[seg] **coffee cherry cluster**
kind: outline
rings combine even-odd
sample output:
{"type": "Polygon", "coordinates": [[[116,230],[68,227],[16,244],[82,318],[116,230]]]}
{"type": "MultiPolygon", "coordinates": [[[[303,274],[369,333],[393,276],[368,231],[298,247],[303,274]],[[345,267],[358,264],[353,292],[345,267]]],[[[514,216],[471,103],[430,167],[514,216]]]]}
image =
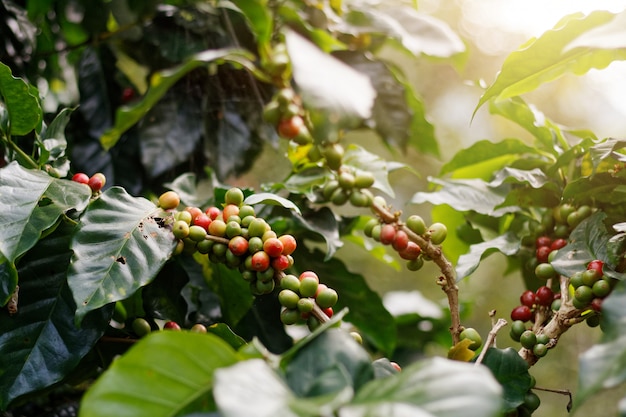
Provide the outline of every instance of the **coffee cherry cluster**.
{"type": "MultiPolygon", "coordinates": [[[[569,280],[569,288],[573,306],[578,309],[582,310],[586,310],[590,309],[596,313],[600,313],[603,300],[610,294],[617,281],[603,274],[603,262],[600,260],[593,260],[589,262],[585,271],[579,271],[572,275],[569,280]]],[[[599,314],[587,314],[586,323],[592,327],[599,325],[599,314]]]]}
{"type": "Polygon", "coordinates": [[[319,284],[319,278],[312,272],[303,273],[299,278],[284,272],[294,264],[292,255],[297,245],[295,238],[288,234],[278,236],[264,219],[256,216],[254,207],[244,204],[244,193],[238,188],[231,188],[226,193],[223,208],[212,206],[203,210],[197,207],[187,207],[183,210],[177,211],[180,201],[178,194],[172,191],[165,192],[159,198],[159,207],[172,213],[172,231],[178,242],[174,254],[198,252],[207,255],[212,262],[225,264],[229,268],[238,269],[241,273],[242,278],[248,282],[252,293],[256,295],[270,294],[278,287],[282,289],[279,299],[286,310],[281,317],[284,323],[291,324],[301,321],[305,313],[312,317],[309,324],[311,327],[315,318],[311,313],[316,303],[330,319],[332,315],[332,308],[337,300],[337,293],[323,284],[319,284]],[[295,316],[296,309],[300,315],[299,320],[290,320],[289,316],[295,316]]]}
{"type": "Polygon", "coordinates": [[[536,382],[535,378],[531,374],[531,382],[530,387],[525,394],[523,402],[514,410],[506,415],[506,417],[529,417],[540,407],[541,401],[539,397],[533,390],[535,386],[536,382]]]}
{"type": "Polygon", "coordinates": [[[375,180],[373,174],[365,171],[358,171],[346,166],[341,166],[336,173],[336,178],[326,183],[322,190],[322,194],[326,200],[338,206],[344,205],[348,202],[355,207],[370,207],[373,201],[374,197],[369,188],[374,184],[375,180]]]}
{"type": "Polygon", "coordinates": [[[275,126],[280,137],[292,141],[296,144],[300,145],[304,145],[312,143],[313,139],[306,125],[305,120],[306,115],[299,97],[291,87],[284,87],[276,92],[270,101],[264,106],[263,117],[265,121],[275,126]]]}
{"type": "Polygon", "coordinates": [[[315,272],[311,271],[304,271],[297,277],[291,274],[283,275],[280,281],[280,286],[281,290],[278,295],[278,299],[283,308],[280,317],[282,322],[287,325],[299,323],[306,323],[312,331],[319,325],[319,321],[312,314],[313,310],[317,305],[328,318],[332,317],[333,313],[333,308],[339,298],[336,291],[319,282],[319,278],[315,272]]]}
{"type": "MultiPolygon", "coordinates": [[[[156,323],[152,322],[152,325],[146,318],[140,317],[135,317],[131,323],[131,328],[133,332],[136,336],[141,338],[154,331],[160,330],[156,323]]],[[[169,320],[163,323],[162,330],[178,331],[182,331],[182,327],[177,322],[169,320]]],[[[195,323],[189,330],[196,333],[207,333],[207,327],[200,323],[195,323]]]]}
{"type": "Polygon", "coordinates": [[[85,184],[89,186],[93,194],[99,193],[106,183],[106,177],[101,173],[94,173],[91,177],[86,174],[82,172],[77,172],[72,177],[72,181],[79,183],[85,184]]]}
{"type": "Polygon", "coordinates": [[[510,335],[512,339],[518,342],[525,348],[532,351],[535,356],[542,357],[546,355],[550,345],[550,337],[543,333],[536,332],[531,328],[527,327],[525,322],[522,320],[515,320],[512,324],[510,335]]]}

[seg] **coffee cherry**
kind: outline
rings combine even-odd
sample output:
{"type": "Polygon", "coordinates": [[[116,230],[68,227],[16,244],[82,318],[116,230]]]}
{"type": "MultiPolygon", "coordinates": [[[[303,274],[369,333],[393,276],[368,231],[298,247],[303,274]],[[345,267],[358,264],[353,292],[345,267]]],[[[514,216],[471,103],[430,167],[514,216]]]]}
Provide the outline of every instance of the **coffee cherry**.
{"type": "Polygon", "coordinates": [[[527,349],[531,349],[536,345],[537,339],[535,333],[531,330],[525,330],[520,337],[520,344],[527,349]]]}
{"type": "Polygon", "coordinates": [[[83,184],[88,184],[89,180],[89,176],[87,174],[81,172],[74,174],[72,177],[72,181],[83,184]]]}
{"type": "Polygon", "coordinates": [[[302,313],[309,313],[313,310],[315,302],[310,298],[300,298],[297,303],[297,309],[302,313]]]}
{"type": "Polygon", "coordinates": [[[188,237],[195,242],[199,242],[205,239],[207,233],[205,229],[201,227],[196,225],[193,225],[189,227],[189,235],[188,237]]]}
{"type": "MultiPolygon", "coordinates": [[[[540,279],[545,281],[546,280],[552,278],[556,276],[556,271],[552,265],[548,262],[544,262],[538,264],[535,268],[535,276],[540,279]]],[[[546,246],[541,248],[547,248],[546,246]]]]}
{"type": "Polygon", "coordinates": [[[591,301],[590,305],[593,310],[597,312],[601,312],[603,300],[604,299],[596,297],[591,301]]]}
{"type": "Polygon", "coordinates": [[[199,253],[204,254],[208,254],[212,252],[212,248],[214,244],[214,242],[210,240],[206,239],[205,239],[203,240],[202,240],[196,244],[196,249],[199,253]]]}
{"type": "Polygon", "coordinates": [[[314,277],[310,276],[305,277],[300,279],[300,285],[299,292],[302,297],[313,297],[317,291],[317,288],[319,284],[319,280],[314,277]]]}
{"type": "Polygon", "coordinates": [[[521,304],[530,308],[534,306],[536,300],[536,296],[534,292],[531,290],[526,290],[521,294],[520,299],[521,304]]]}
{"type": "Polygon", "coordinates": [[[223,207],[222,212],[222,218],[224,222],[228,222],[230,217],[233,216],[238,216],[240,210],[238,205],[232,204],[227,204],[223,207]]]}
{"type": "Polygon", "coordinates": [[[278,297],[279,303],[286,308],[293,309],[297,308],[298,301],[300,300],[300,296],[295,292],[289,289],[284,289],[280,291],[278,297]]]}
{"type": "Polygon", "coordinates": [[[420,270],[423,266],[424,265],[424,261],[422,257],[417,257],[419,258],[413,259],[408,261],[406,265],[408,270],[412,271],[416,271],[420,270]]]}
{"type": "Polygon", "coordinates": [[[192,218],[192,214],[188,211],[185,210],[177,212],[174,216],[174,220],[181,220],[187,223],[187,225],[190,225],[193,219],[192,218]]]}
{"type": "Polygon", "coordinates": [[[248,247],[249,245],[247,240],[241,236],[236,236],[231,238],[228,245],[229,250],[236,256],[240,256],[245,255],[248,251],[248,247]]]}
{"type": "Polygon", "coordinates": [[[282,254],[284,247],[282,243],[277,237],[271,237],[263,241],[263,250],[271,257],[277,257],[282,254]]]}
{"type": "Polygon", "coordinates": [[[345,152],[343,147],[339,143],[335,143],[324,147],[322,150],[322,155],[326,161],[327,166],[332,170],[338,170],[341,166],[343,157],[345,152]]]}
{"type": "Polygon", "coordinates": [[[282,323],[286,325],[290,325],[294,324],[300,319],[301,315],[301,314],[298,310],[294,309],[285,309],[281,311],[280,318],[282,323]]]}
{"type": "Polygon", "coordinates": [[[421,247],[416,243],[412,241],[409,241],[405,249],[399,252],[399,254],[402,259],[409,260],[413,260],[417,258],[418,258],[421,253],[421,247]]]}
{"type": "Polygon", "coordinates": [[[551,244],[551,238],[547,236],[541,236],[537,238],[535,242],[535,246],[538,248],[546,246],[549,247],[551,244]]]}
{"type": "Polygon", "coordinates": [[[566,246],[567,244],[567,240],[562,238],[558,238],[560,239],[555,239],[550,245],[550,247],[552,251],[560,249],[566,246]]]}
{"type": "Polygon", "coordinates": [[[592,260],[587,266],[587,270],[594,270],[598,273],[599,277],[603,277],[603,268],[604,262],[600,260],[592,260]]]}
{"type": "Polygon", "coordinates": [[[536,249],[536,258],[539,263],[548,263],[548,259],[550,254],[552,251],[549,246],[541,246],[536,249]]]}
{"type": "Polygon", "coordinates": [[[611,291],[611,286],[609,282],[607,280],[601,279],[594,283],[592,287],[592,291],[595,297],[599,297],[602,298],[607,296],[611,291]]]}
{"type": "Polygon", "coordinates": [[[296,137],[304,127],[304,121],[301,116],[295,114],[295,116],[285,119],[280,120],[277,127],[278,134],[282,137],[288,139],[292,139],[296,137]]]}
{"type": "Polygon", "coordinates": [[[214,219],[210,224],[208,228],[208,231],[211,235],[219,237],[224,237],[226,234],[226,230],[227,226],[225,222],[219,219],[214,219]]]}
{"type": "Polygon", "coordinates": [[[131,326],[134,332],[137,336],[142,337],[148,334],[152,331],[151,327],[147,320],[143,318],[138,317],[133,320],[133,321],[131,326]]]}
{"type": "Polygon", "coordinates": [[[269,226],[265,220],[261,218],[256,218],[251,221],[248,227],[248,232],[250,237],[262,237],[266,231],[270,230],[269,226]]]}
{"type": "Polygon", "coordinates": [[[540,286],[536,291],[536,300],[539,305],[546,306],[550,306],[552,303],[554,299],[554,294],[553,292],[549,287],[545,286],[540,286]]]}
{"type": "Polygon", "coordinates": [[[207,327],[200,323],[195,323],[190,329],[191,332],[196,333],[207,333],[207,327]]]}
{"type": "Polygon", "coordinates": [[[278,238],[281,242],[283,245],[283,249],[282,254],[285,255],[291,255],[295,250],[297,246],[297,242],[295,238],[291,235],[283,235],[278,238]]]}
{"type": "Polygon", "coordinates": [[[408,217],[406,221],[406,225],[410,230],[419,235],[423,235],[426,231],[426,225],[422,217],[418,215],[412,215],[408,217]]]}
{"type": "Polygon", "coordinates": [[[205,213],[209,216],[211,220],[214,220],[221,216],[221,210],[213,205],[205,210],[205,213]]]}
{"type": "Polygon", "coordinates": [[[392,242],[392,246],[396,251],[401,252],[405,250],[408,246],[409,242],[409,238],[407,234],[402,230],[397,230],[394,237],[392,242]]]}
{"type": "Polygon", "coordinates": [[[173,321],[168,321],[164,324],[163,329],[165,330],[169,330],[180,331],[181,329],[180,325],[177,323],[173,321]]]}
{"type": "Polygon", "coordinates": [[[384,224],[381,226],[380,237],[380,242],[384,245],[388,245],[392,243],[394,239],[396,234],[396,230],[394,226],[390,224],[384,224]]]}
{"type": "Polygon", "coordinates": [[[88,183],[87,183],[93,192],[96,192],[101,190],[104,186],[106,182],[106,179],[103,173],[96,173],[89,178],[88,183]]]}
{"type": "Polygon", "coordinates": [[[172,191],[167,191],[159,196],[158,200],[158,204],[162,209],[167,210],[177,208],[180,204],[180,197],[176,192],[172,191]]]}
{"type": "Polygon", "coordinates": [[[242,190],[236,187],[233,187],[228,190],[225,195],[225,204],[227,205],[232,204],[238,206],[240,206],[243,202],[244,198],[244,194],[242,190]]]}
{"type": "Polygon", "coordinates": [[[515,321],[518,320],[524,322],[530,321],[532,317],[532,313],[531,309],[527,306],[526,305],[522,305],[514,308],[511,313],[511,319],[515,321]]]}
{"type": "Polygon", "coordinates": [[[202,214],[202,210],[197,207],[195,207],[189,206],[191,207],[186,207],[185,210],[191,214],[191,222],[193,222],[198,215],[202,214]]]}
{"type": "Polygon", "coordinates": [[[481,347],[483,342],[481,337],[479,333],[473,328],[465,328],[460,334],[460,340],[469,339],[472,343],[468,347],[469,349],[474,351],[481,347]]]}
{"type": "Polygon", "coordinates": [[[343,205],[349,201],[350,197],[350,193],[343,189],[344,188],[338,187],[332,194],[330,200],[333,204],[339,206],[343,205]]]}
{"type": "Polygon", "coordinates": [[[575,289],[574,296],[575,300],[573,301],[577,301],[583,305],[585,305],[589,303],[593,298],[593,293],[591,288],[585,285],[583,285],[575,289]]]}
{"type": "Polygon", "coordinates": [[[447,235],[447,227],[442,223],[436,223],[431,224],[427,231],[430,235],[430,241],[435,245],[440,245],[446,239],[447,235]]]}
{"type": "Polygon", "coordinates": [[[365,171],[361,171],[355,175],[355,179],[354,184],[355,187],[360,189],[364,188],[368,188],[372,186],[375,182],[375,178],[374,175],[369,172],[365,171]]]}
{"type": "Polygon", "coordinates": [[[204,213],[200,213],[192,220],[192,224],[198,226],[202,227],[205,231],[208,231],[209,226],[212,222],[212,221],[208,215],[204,213]]]}
{"type": "Polygon", "coordinates": [[[516,335],[517,342],[518,340],[519,342],[519,338],[527,329],[525,324],[524,321],[518,320],[516,320],[512,322],[511,332],[516,335]]]}
{"type": "Polygon", "coordinates": [[[329,318],[332,318],[334,311],[332,307],[330,307],[322,309],[323,313],[329,318]]]}
{"type": "Polygon", "coordinates": [[[174,223],[172,227],[172,231],[174,235],[177,239],[184,239],[188,237],[190,232],[190,228],[189,224],[182,220],[179,220],[174,223]]]}
{"type": "Polygon", "coordinates": [[[264,271],[268,269],[270,265],[270,257],[266,252],[262,251],[258,251],[252,255],[251,260],[251,269],[257,271],[264,271]]]}
{"type": "MultiPolygon", "coordinates": [[[[332,307],[337,303],[338,299],[338,294],[334,289],[330,288],[326,288],[318,292],[315,298],[316,303],[323,309],[327,308],[332,307]]],[[[320,287],[323,284],[319,284],[320,287]]]]}
{"type": "Polygon", "coordinates": [[[373,200],[373,197],[370,191],[366,189],[360,190],[354,190],[351,192],[349,200],[352,205],[356,207],[370,207],[373,200]]]}
{"type": "Polygon", "coordinates": [[[584,285],[583,278],[583,273],[579,271],[579,272],[574,273],[570,278],[570,284],[575,288],[580,287],[578,286],[584,285]]]}
{"type": "Polygon", "coordinates": [[[540,399],[536,394],[531,391],[528,391],[525,396],[523,406],[532,413],[533,412],[540,406],[540,399]]]}
{"type": "Polygon", "coordinates": [[[588,269],[582,273],[582,281],[584,285],[591,287],[599,280],[601,279],[601,276],[596,269],[588,269]]]}
{"type": "Polygon", "coordinates": [[[256,289],[256,293],[261,295],[270,293],[274,290],[275,286],[275,282],[273,280],[265,281],[257,280],[255,283],[256,289]]]}
{"type": "Polygon", "coordinates": [[[288,275],[284,275],[280,281],[280,284],[281,288],[291,290],[297,293],[299,293],[300,287],[300,282],[299,278],[294,275],[290,274],[286,274],[288,275]]]}
{"type": "Polygon", "coordinates": [[[272,259],[271,262],[271,267],[278,271],[283,271],[291,266],[291,262],[288,255],[280,255],[277,257],[272,259]]]}

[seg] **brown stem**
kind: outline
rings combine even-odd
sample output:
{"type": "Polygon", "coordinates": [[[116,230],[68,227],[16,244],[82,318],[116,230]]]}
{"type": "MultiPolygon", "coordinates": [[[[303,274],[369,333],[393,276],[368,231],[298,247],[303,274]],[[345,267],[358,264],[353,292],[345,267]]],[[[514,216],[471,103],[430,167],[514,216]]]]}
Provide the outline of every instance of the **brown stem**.
{"type": "Polygon", "coordinates": [[[417,234],[408,228],[404,223],[399,220],[400,212],[391,213],[387,208],[381,206],[375,202],[370,206],[383,222],[388,223],[396,223],[399,230],[403,230],[411,240],[418,244],[422,250],[422,252],[438,266],[442,274],[437,280],[437,284],[441,286],[447,297],[451,315],[451,323],[450,330],[454,344],[458,343],[460,339],[459,335],[462,329],[459,312],[458,286],[456,284],[456,273],[451,263],[445,257],[442,252],[441,247],[431,243],[429,239],[417,234]]]}
{"type": "Polygon", "coordinates": [[[489,347],[495,345],[495,341],[498,331],[508,324],[505,319],[500,318],[496,322],[492,327],[489,333],[485,344],[479,356],[475,362],[475,365],[481,364],[483,360],[489,347]]]}

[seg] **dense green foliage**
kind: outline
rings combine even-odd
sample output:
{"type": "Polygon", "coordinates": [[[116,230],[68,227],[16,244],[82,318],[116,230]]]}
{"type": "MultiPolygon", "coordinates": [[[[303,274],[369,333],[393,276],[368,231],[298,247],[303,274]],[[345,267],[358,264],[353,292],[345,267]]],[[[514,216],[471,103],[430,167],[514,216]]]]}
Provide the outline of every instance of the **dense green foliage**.
{"type": "MultiPolygon", "coordinates": [[[[433,204],[432,223],[387,205],[395,190],[389,173],[407,167],[350,141],[350,136],[372,131],[386,148],[441,156],[446,145],[438,142],[421,97],[386,51],[398,51],[404,59],[455,63],[463,59],[465,44],[445,23],[423,14],[415,7],[335,0],[317,2],[236,0],[229,2],[179,1],[0,1],[0,155],[0,410],[10,412],[70,386],[82,400],[80,414],[86,416],[445,416],[529,416],[538,406],[530,370],[568,338],[562,335],[574,325],[602,326],[603,338],[580,358],[580,379],[574,409],[601,390],[615,387],[626,381],[626,288],[625,139],[597,138],[592,131],[566,128],[547,118],[520,96],[567,73],[580,75],[624,58],[622,14],[599,12],[565,17],[556,27],[512,52],[476,106],[518,124],[533,138],[484,139],[449,156],[429,190],[414,190],[411,204],[433,204]],[[473,274],[484,258],[495,252],[505,255],[510,271],[520,271],[528,291],[512,309],[511,323],[495,322],[493,331],[520,342],[519,350],[494,348],[493,337],[463,326],[457,282],[473,274]],[[334,255],[346,241],[374,261],[405,266],[419,275],[425,262],[433,263],[450,306],[435,316],[393,315],[367,281],[334,255]],[[271,148],[292,167],[287,175],[255,188],[229,185],[255,166],[263,149],[271,148]],[[314,289],[289,289],[287,275],[297,275],[312,270],[330,290],[318,298],[314,289]],[[199,226],[188,208],[223,211],[223,226],[199,226]],[[424,357],[429,343],[449,347],[448,358],[413,359],[399,370],[394,357],[424,357]],[[295,252],[262,246],[285,235],[295,237],[295,252]],[[245,251],[256,236],[267,259],[256,261],[245,251]],[[100,172],[99,184],[84,183],[100,172]],[[176,322],[183,331],[164,331],[176,322]],[[335,315],[321,311],[332,304],[335,315]],[[158,199],[167,189],[177,193],[158,199]]],[[[620,414],[626,416],[626,400],[620,401],[620,414]]]]}

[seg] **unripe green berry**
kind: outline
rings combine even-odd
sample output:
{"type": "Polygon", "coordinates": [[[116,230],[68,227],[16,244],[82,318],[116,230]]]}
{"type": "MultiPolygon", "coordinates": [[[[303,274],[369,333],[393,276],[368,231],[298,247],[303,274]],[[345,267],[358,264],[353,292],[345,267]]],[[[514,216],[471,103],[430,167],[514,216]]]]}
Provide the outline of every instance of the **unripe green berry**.
{"type": "Polygon", "coordinates": [[[368,188],[372,186],[375,182],[375,178],[373,174],[369,172],[363,171],[361,171],[355,175],[355,179],[354,186],[359,189],[364,188],[368,188]]]}
{"type": "Polygon", "coordinates": [[[132,324],[132,328],[134,332],[137,336],[142,337],[150,333],[152,330],[150,325],[146,319],[138,317],[133,320],[132,324]]]}
{"type": "Polygon", "coordinates": [[[430,235],[430,240],[434,245],[438,245],[442,243],[446,239],[447,235],[447,227],[442,223],[437,222],[430,225],[427,231],[430,235]]]}
{"type": "Polygon", "coordinates": [[[174,219],[178,221],[179,220],[183,221],[189,225],[191,224],[192,220],[192,215],[189,211],[185,210],[181,211],[180,211],[175,214],[174,219]]]}
{"type": "Polygon", "coordinates": [[[269,226],[265,220],[261,218],[256,218],[251,221],[248,227],[248,232],[250,237],[262,237],[266,231],[270,230],[269,226]]]}
{"type": "Polygon", "coordinates": [[[314,307],[315,302],[310,298],[300,298],[297,303],[297,309],[302,313],[308,313],[312,311],[314,307]]]}
{"type": "Polygon", "coordinates": [[[199,242],[206,239],[207,232],[203,227],[195,225],[193,225],[189,227],[189,238],[195,242],[199,242]]]}
{"type": "Polygon", "coordinates": [[[244,194],[242,190],[236,187],[233,187],[228,190],[225,195],[225,204],[233,204],[239,206],[243,203],[244,198],[244,194]]]}
{"type": "Polygon", "coordinates": [[[460,334],[460,340],[469,339],[472,343],[468,347],[469,349],[474,351],[481,347],[483,342],[482,338],[478,332],[473,328],[465,328],[460,334]]]}
{"type": "Polygon", "coordinates": [[[340,188],[339,182],[335,180],[332,180],[327,182],[324,186],[322,190],[322,194],[326,200],[330,201],[335,191],[340,188]]]}
{"type": "Polygon", "coordinates": [[[355,177],[352,173],[348,172],[343,172],[339,175],[338,180],[340,187],[346,190],[351,190],[355,185],[355,177]]]}
{"type": "Polygon", "coordinates": [[[294,324],[300,319],[301,315],[299,311],[295,309],[285,309],[281,312],[280,316],[281,322],[286,325],[290,325],[294,324]]]}
{"type": "Polygon", "coordinates": [[[420,257],[407,261],[406,265],[408,270],[413,271],[417,271],[421,269],[423,267],[424,263],[424,259],[420,256],[420,257]]]}
{"type": "Polygon", "coordinates": [[[419,235],[423,235],[426,231],[426,225],[422,217],[418,215],[412,215],[408,217],[406,221],[406,225],[410,230],[419,235]]]}
{"type": "Polygon", "coordinates": [[[333,193],[330,200],[333,204],[339,206],[343,205],[349,200],[350,196],[350,194],[344,189],[340,187],[333,192],[333,193]]]}
{"type": "Polygon", "coordinates": [[[184,239],[188,237],[189,236],[190,230],[189,224],[182,220],[177,220],[173,225],[172,229],[174,236],[178,239],[184,239]]]}
{"type": "Polygon", "coordinates": [[[292,309],[297,308],[298,301],[300,300],[300,296],[295,292],[288,289],[284,289],[279,292],[278,299],[281,305],[287,308],[292,309]]]}
{"type": "Polygon", "coordinates": [[[338,294],[334,289],[330,288],[325,288],[317,294],[315,300],[318,305],[323,309],[327,308],[332,307],[337,303],[338,299],[338,294]]]}
{"type": "Polygon", "coordinates": [[[537,341],[537,339],[535,333],[531,330],[526,330],[521,334],[520,339],[520,344],[527,349],[532,349],[535,345],[537,341]]]}
{"type": "Polygon", "coordinates": [[[332,170],[338,170],[341,166],[343,157],[345,152],[343,147],[339,143],[335,143],[327,146],[322,149],[322,155],[326,161],[327,166],[332,170]]]}
{"type": "Polygon", "coordinates": [[[288,289],[294,292],[299,293],[300,287],[300,281],[297,276],[290,274],[286,274],[288,275],[284,275],[280,281],[280,284],[281,288],[288,289]]]}
{"type": "Polygon", "coordinates": [[[319,284],[319,280],[313,277],[307,276],[300,280],[300,285],[299,292],[302,297],[312,297],[316,294],[319,284]]]}

